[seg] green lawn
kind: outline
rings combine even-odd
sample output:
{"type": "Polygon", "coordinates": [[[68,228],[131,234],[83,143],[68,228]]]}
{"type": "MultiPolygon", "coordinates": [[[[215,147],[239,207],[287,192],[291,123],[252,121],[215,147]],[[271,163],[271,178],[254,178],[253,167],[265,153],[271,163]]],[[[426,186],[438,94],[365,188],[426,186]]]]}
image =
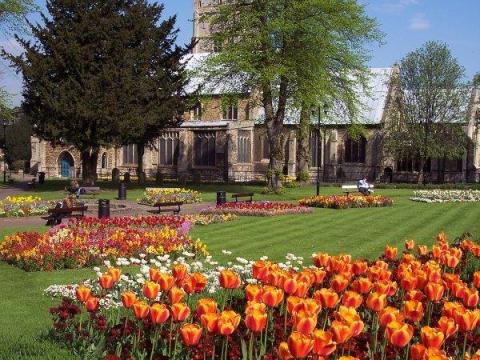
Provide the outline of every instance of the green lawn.
{"type": "MultiPolygon", "coordinates": [[[[435,234],[444,229],[451,239],[468,230],[477,237],[480,233],[480,204],[424,204],[411,202],[408,198],[412,190],[379,190],[379,193],[392,197],[396,204],[390,208],[336,210],[316,209],[313,214],[265,218],[261,217],[244,217],[234,222],[193,228],[192,236],[204,240],[213,256],[223,261],[236,257],[257,258],[265,254],[279,261],[288,251],[309,258],[313,252],[325,251],[333,254],[347,252],[356,257],[374,258],[381,253],[386,243],[402,246],[405,239],[412,238],[427,244],[432,244],[435,234]],[[221,253],[222,248],[233,251],[232,257],[227,257],[221,253]]],[[[51,324],[48,311],[53,302],[42,294],[44,288],[54,283],[71,283],[93,275],[91,270],[76,270],[49,272],[28,273],[0,262],[0,359],[67,359],[72,358],[69,352],[44,338],[51,324]]],[[[245,190],[260,191],[261,187],[253,187],[218,185],[203,185],[196,188],[202,191],[204,200],[214,201],[216,190],[223,189],[231,192],[245,190]]],[[[289,190],[283,195],[258,195],[256,198],[294,200],[314,192],[314,186],[289,190]]],[[[48,191],[39,195],[52,199],[61,195],[60,185],[47,182],[48,191]]],[[[15,231],[32,230],[27,228],[0,229],[0,238],[15,231]]],[[[128,193],[133,199],[141,194],[142,188],[138,187],[128,193]]],[[[322,193],[339,193],[339,188],[324,187],[322,193]]],[[[112,189],[104,193],[113,198],[117,193],[112,189]]]]}

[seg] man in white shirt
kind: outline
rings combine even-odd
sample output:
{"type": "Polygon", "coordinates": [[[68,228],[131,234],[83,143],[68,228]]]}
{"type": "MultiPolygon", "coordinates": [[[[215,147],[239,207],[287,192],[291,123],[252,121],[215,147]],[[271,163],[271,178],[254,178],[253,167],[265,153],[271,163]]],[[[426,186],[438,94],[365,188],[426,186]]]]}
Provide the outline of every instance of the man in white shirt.
{"type": "Polygon", "coordinates": [[[359,180],[357,184],[358,190],[361,193],[366,196],[371,194],[372,192],[370,184],[367,181],[366,177],[362,178],[364,179],[359,180]]]}

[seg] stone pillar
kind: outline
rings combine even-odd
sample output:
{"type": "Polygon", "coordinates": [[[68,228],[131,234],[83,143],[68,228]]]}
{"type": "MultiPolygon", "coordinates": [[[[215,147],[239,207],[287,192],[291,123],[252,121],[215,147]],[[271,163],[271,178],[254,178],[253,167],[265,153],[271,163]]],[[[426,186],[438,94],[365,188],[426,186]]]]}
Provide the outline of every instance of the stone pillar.
{"type": "Polygon", "coordinates": [[[237,147],[238,139],[238,129],[227,129],[227,151],[228,181],[236,181],[236,175],[235,166],[238,162],[238,151],[237,147]]]}
{"type": "Polygon", "coordinates": [[[289,140],[288,141],[289,154],[288,165],[288,175],[296,177],[296,160],[297,156],[296,152],[297,148],[296,138],[292,133],[289,140]]]}
{"type": "Polygon", "coordinates": [[[182,177],[188,176],[189,170],[191,166],[192,157],[191,156],[192,152],[191,150],[193,146],[192,143],[192,133],[187,130],[179,130],[179,154],[177,164],[177,173],[179,178],[182,177]]]}

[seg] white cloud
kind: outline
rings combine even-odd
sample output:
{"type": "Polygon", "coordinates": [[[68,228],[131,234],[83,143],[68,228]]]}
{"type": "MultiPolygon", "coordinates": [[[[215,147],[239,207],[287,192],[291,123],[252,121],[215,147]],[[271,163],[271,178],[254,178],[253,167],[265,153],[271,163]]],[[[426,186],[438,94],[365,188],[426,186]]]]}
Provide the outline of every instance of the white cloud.
{"type": "Polygon", "coordinates": [[[402,10],[409,6],[418,4],[420,0],[397,0],[395,1],[389,1],[385,3],[382,5],[382,9],[388,12],[397,12],[402,10]]]}
{"type": "Polygon", "coordinates": [[[410,20],[409,30],[420,31],[428,30],[431,26],[430,22],[423,13],[416,13],[410,20]]]}

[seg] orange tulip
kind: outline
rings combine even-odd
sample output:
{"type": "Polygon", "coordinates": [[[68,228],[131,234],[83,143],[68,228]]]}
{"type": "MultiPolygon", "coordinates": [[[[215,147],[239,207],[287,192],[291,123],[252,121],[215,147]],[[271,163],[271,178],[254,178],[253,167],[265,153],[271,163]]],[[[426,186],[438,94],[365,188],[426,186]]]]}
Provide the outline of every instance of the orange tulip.
{"type": "Polygon", "coordinates": [[[460,261],[460,258],[454,255],[449,254],[445,254],[444,257],[444,264],[449,267],[452,268],[456,268],[460,261]]]}
{"type": "Polygon", "coordinates": [[[388,260],[394,260],[397,256],[398,250],[396,247],[392,247],[387,245],[385,248],[384,255],[388,260]]]}
{"type": "Polygon", "coordinates": [[[406,240],[405,242],[405,246],[406,250],[410,250],[414,249],[415,245],[415,241],[413,240],[406,240]]]}
{"type": "Polygon", "coordinates": [[[348,285],[349,283],[349,279],[345,277],[345,276],[341,274],[336,274],[332,279],[330,283],[331,288],[338,293],[342,292],[348,285]]]}
{"type": "Polygon", "coordinates": [[[300,304],[300,303],[304,300],[300,298],[295,296],[289,296],[287,299],[287,312],[291,314],[295,309],[296,305],[300,304]]]}
{"type": "Polygon", "coordinates": [[[415,322],[419,321],[423,318],[424,314],[424,308],[423,303],[414,300],[404,301],[403,313],[405,317],[413,322],[415,322]]]}
{"type": "Polygon", "coordinates": [[[94,312],[98,309],[99,305],[99,299],[96,297],[92,297],[92,296],[88,298],[85,303],[85,306],[88,312],[94,312]]]}
{"type": "Polygon", "coordinates": [[[423,360],[425,359],[426,351],[427,350],[425,346],[421,344],[415,344],[411,346],[410,351],[410,360],[423,360]]]}
{"type": "Polygon", "coordinates": [[[357,308],[361,305],[363,301],[363,297],[358,293],[354,291],[347,291],[343,294],[342,299],[342,304],[348,307],[357,308]]]}
{"type": "Polygon", "coordinates": [[[216,313],[218,312],[217,305],[216,301],[212,299],[204,298],[198,300],[197,306],[196,313],[198,317],[202,317],[200,316],[207,313],[216,313]]]}
{"type": "Polygon", "coordinates": [[[294,330],[306,335],[311,335],[317,324],[317,318],[316,314],[312,314],[302,311],[294,314],[293,321],[293,326],[294,330]]]}
{"type": "Polygon", "coordinates": [[[442,331],[445,336],[445,340],[446,339],[450,337],[455,334],[458,330],[458,325],[456,324],[454,319],[444,316],[443,316],[439,319],[438,324],[438,328],[442,331]]]}
{"type": "Polygon", "coordinates": [[[428,252],[428,247],[424,245],[419,245],[418,248],[418,254],[421,256],[425,256],[428,252]]]}
{"type": "Polygon", "coordinates": [[[466,288],[464,293],[463,296],[463,304],[468,307],[471,308],[476,308],[479,302],[479,294],[477,290],[475,289],[466,288]]]}
{"type": "Polygon", "coordinates": [[[180,322],[181,322],[188,318],[191,312],[191,311],[187,304],[183,303],[175,303],[171,305],[171,311],[173,320],[180,322]]]}
{"type": "Polygon", "coordinates": [[[338,311],[335,314],[336,319],[348,325],[349,326],[353,337],[359,335],[362,331],[364,327],[364,324],[357,312],[354,308],[350,307],[340,306],[338,311]]]}
{"type": "Polygon", "coordinates": [[[191,294],[195,292],[195,283],[194,278],[190,275],[187,274],[179,283],[180,287],[188,294],[191,294]]]}
{"type": "Polygon", "coordinates": [[[280,360],[293,360],[294,358],[291,353],[287,342],[284,342],[280,343],[277,353],[280,360]]]}
{"type": "Polygon", "coordinates": [[[260,286],[252,284],[248,284],[245,288],[245,292],[247,300],[250,301],[255,301],[260,302],[262,299],[263,290],[260,286]]]}
{"type": "Polygon", "coordinates": [[[196,346],[199,342],[202,334],[202,330],[200,326],[196,324],[188,323],[190,324],[184,324],[180,329],[180,333],[182,340],[183,344],[186,346],[196,346]]]}
{"type": "Polygon", "coordinates": [[[330,257],[328,254],[319,252],[313,257],[313,261],[316,267],[326,267],[329,265],[330,257]]]}
{"type": "Polygon", "coordinates": [[[241,319],[240,315],[233,311],[229,310],[225,311],[223,311],[220,315],[218,319],[218,329],[220,334],[226,336],[231,335],[237,328],[239,324],[241,319]]]}
{"type": "Polygon", "coordinates": [[[350,325],[347,324],[343,322],[336,320],[335,319],[332,323],[331,328],[330,330],[333,335],[336,342],[336,343],[341,344],[347,342],[353,335],[352,329],[351,329],[350,325]]]}
{"type": "Polygon", "coordinates": [[[258,260],[260,261],[255,262],[252,267],[252,274],[254,278],[263,282],[267,279],[269,273],[272,265],[271,262],[267,262],[258,260]]]}
{"type": "Polygon", "coordinates": [[[399,309],[392,307],[388,306],[383,309],[380,313],[379,317],[379,321],[382,327],[386,327],[389,323],[393,321],[402,322],[403,320],[403,316],[400,311],[399,309]]]}
{"type": "Polygon", "coordinates": [[[134,292],[128,291],[126,292],[125,292],[121,295],[123,306],[126,308],[131,308],[136,301],[137,300],[136,295],[134,292]]]}
{"type": "Polygon", "coordinates": [[[371,293],[370,293],[367,299],[366,303],[368,308],[376,312],[380,312],[385,307],[387,300],[386,295],[384,294],[379,294],[375,292],[371,293]]]}
{"type": "Polygon", "coordinates": [[[113,278],[111,275],[107,274],[104,274],[99,277],[99,282],[100,286],[104,289],[110,289],[112,288],[114,283],[113,278]]]}
{"type": "Polygon", "coordinates": [[[296,290],[294,294],[295,295],[302,298],[306,297],[307,294],[310,288],[310,283],[305,281],[299,281],[297,285],[298,285],[296,290]]]}
{"type": "Polygon", "coordinates": [[[208,282],[208,280],[203,274],[196,272],[197,273],[192,273],[191,276],[193,281],[194,287],[194,291],[197,293],[199,293],[204,290],[208,282]]]}
{"type": "Polygon", "coordinates": [[[108,269],[107,272],[108,275],[112,276],[113,282],[117,282],[119,280],[122,273],[122,270],[118,268],[114,268],[112,267],[108,269]]]}
{"type": "Polygon", "coordinates": [[[150,281],[146,281],[144,284],[143,289],[143,293],[145,297],[151,300],[152,300],[156,299],[159,293],[160,289],[160,285],[157,283],[150,281]]]}
{"type": "Polygon", "coordinates": [[[462,304],[461,304],[457,302],[447,302],[443,304],[442,314],[450,318],[454,318],[456,312],[463,312],[466,310],[465,309],[462,304]]]}
{"type": "Polygon", "coordinates": [[[286,279],[283,285],[283,290],[284,290],[286,294],[291,295],[295,294],[296,290],[297,292],[298,285],[297,280],[294,278],[289,278],[287,279],[286,279]]]}
{"type": "Polygon", "coordinates": [[[321,303],[323,307],[329,308],[331,309],[335,308],[339,300],[339,295],[334,291],[330,289],[324,288],[320,289],[314,293],[315,299],[320,300],[321,303]]]}
{"type": "Polygon", "coordinates": [[[157,282],[158,279],[161,273],[158,269],[152,268],[150,268],[149,271],[149,276],[151,281],[157,282]]]}
{"type": "Polygon", "coordinates": [[[245,314],[248,314],[255,311],[266,312],[267,310],[267,306],[263,303],[251,301],[249,302],[248,302],[245,308],[245,314]]]}
{"type": "Polygon", "coordinates": [[[256,333],[261,332],[265,329],[267,321],[267,314],[263,312],[256,310],[255,310],[248,313],[245,318],[245,324],[247,328],[251,331],[256,333]]]}
{"type": "Polygon", "coordinates": [[[173,304],[182,302],[183,298],[184,298],[185,292],[182,288],[179,288],[175,286],[171,288],[168,294],[170,303],[173,304]]]}
{"type": "Polygon", "coordinates": [[[173,276],[169,274],[161,273],[160,272],[156,280],[155,281],[160,285],[160,289],[163,291],[167,291],[171,289],[174,285],[175,284],[175,280],[173,276]]]}
{"type": "Polygon", "coordinates": [[[170,316],[170,312],[167,307],[166,305],[156,303],[150,307],[150,317],[152,321],[152,323],[157,324],[162,324],[166,322],[170,316]]]}
{"type": "Polygon", "coordinates": [[[392,296],[396,293],[397,289],[397,283],[389,280],[381,280],[376,282],[374,286],[375,290],[378,294],[384,294],[388,296],[392,296]]]}
{"type": "Polygon", "coordinates": [[[473,284],[476,288],[480,289],[480,271],[478,271],[473,274],[473,284]]]}
{"type": "Polygon", "coordinates": [[[303,334],[299,332],[292,332],[288,339],[288,348],[293,357],[301,359],[307,357],[313,348],[313,341],[310,337],[303,334]]]}
{"type": "Polygon", "coordinates": [[[265,286],[262,296],[262,300],[267,306],[272,307],[277,307],[282,301],[284,297],[284,293],[283,290],[274,287],[268,286],[266,288],[265,286]]]}
{"type": "Polygon", "coordinates": [[[371,281],[368,278],[362,277],[357,279],[352,283],[352,289],[359,293],[364,294],[369,293],[373,285],[371,281]]]}
{"type": "Polygon", "coordinates": [[[185,265],[181,264],[175,264],[172,269],[172,273],[176,281],[179,282],[184,279],[187,274],[187,268],[185,265]]]}
{"type": "Polygon", "coordinates": [[[84,303],[87,301],[91,294],[91,289],[83,285],[80,285],[76,290],[76,296],[79,301],[83,303],[84,303]]]}
{"type": "Polygon", "coordinates": [[[333,341],[333,336],[330,332],[317,329],[313,331],[313,353],[326,358],[336,350],[336,342],[333,341]]]}
{"type": "Polygon", "coordinates": [[[366,273],[366,272],[368,268],[368,264],[366,261],[360,260],[356,260],[352,265],[352,270],[355,275],[360,275],[366,273]]]}
{"type": "Polygon", "coordinates": [[[149,313],[149,306],[143,302],[137,301],[137,302],[133,304],[133,308],[134,314],[137,319],[144,319],[149,313]]]}
{"type": "Polygon", "coordinates": [[[314,277],[314,282],[317,286],[318,285],[322,284],[327,274],[326,271],[325,271],[321,269],[312,269],[312,273],[314,277]]]}
{"type": "Polygon", "coordinates": [[[386,331],[385,333],[387,338],[391,344],[397,347],[403,347],[407,345],[410,341],[413,336],[414,329],[411,325],[394,321],[387,325],[386,331]]]}
{"type": "Polygon", "coordinates": [[[240,276],[239,278],[238,274],[233,271],[229,270],[224,270],[220,272],[219,278],[220,286],[226,289],[235,289],[239,287],[241,283],[240,276]]]}
{"type": "Polygon", "coordinates": [[[423,301],[425,297],[425,296],[421,290],[414,289],[407,292],[405,296],[405,300],[412,300],[423,301]]]}
{"type": "Polygon", "coordinates": [[[455,320],[459,327],[459,330],[463,332],[467,332],[472,331],[477,327],[478,322],[480,319],[480,310],[476,309],[478,310],[469,310],[462,313],[460,312],[456,312],[455,315],[455,320]]]}
{"type": "Polygon", "coordinates": [[[421,328],[421,339],[423,344],[428,348],[435,348],[439,349],[442,345],[445,338],[444,334],[441,330],[434,328],[426,326],[425,326],[421,328]]]}
{"type": "Polygon", "coordinates": [[[400,286],[407,291],[409,291],[417,288],[418,286],[418,277],[413,275],[414,274],[407,274],[401,278],[400,282],[400,286]]]}
{"type": "Polygon", "coordinates": [[[217,333],[218,331],[218,324],[219,314],[215,313],[206,313],[201,316],[201,321],[202,325],[206,328],[209,333],[217,333]]]}
{"type": "Polygon", "coordinates": [[[425,292],[429,300],[435,302],[439,302],[443,297],[444,291],[445,289],[443,285],[436,283],[429,282],[425,287],[425,292]]]}

